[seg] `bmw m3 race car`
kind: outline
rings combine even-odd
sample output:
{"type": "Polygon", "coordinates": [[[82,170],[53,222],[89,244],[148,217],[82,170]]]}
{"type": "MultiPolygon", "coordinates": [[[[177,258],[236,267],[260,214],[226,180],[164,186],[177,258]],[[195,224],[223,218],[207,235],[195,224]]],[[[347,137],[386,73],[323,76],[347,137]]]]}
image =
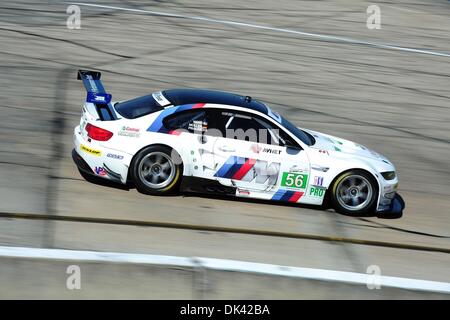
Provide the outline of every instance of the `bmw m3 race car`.
{"type": "Polygon", "coordinates": [[[112,96],[106,92],[100,79],[100,72],[79,70],[78,79],[82,81],[87,91],[86,101],[83,106],[80,124],[74,128],[74,160],[81,172],[125,184],[130,181],[144,194],[159,195],[180,191],[208,193],[312,205],[327,205],[344,214],[359,215],[370,213],[401,214],[405,206],[403,200],[396,192],[398,181],[394,165],[383,156],[359,144],[333,136],[297,127],[264,104],[249,97],[220,91],[192,89],[174,89],[162,91],[125,101],[111,102],[112,96]]]}

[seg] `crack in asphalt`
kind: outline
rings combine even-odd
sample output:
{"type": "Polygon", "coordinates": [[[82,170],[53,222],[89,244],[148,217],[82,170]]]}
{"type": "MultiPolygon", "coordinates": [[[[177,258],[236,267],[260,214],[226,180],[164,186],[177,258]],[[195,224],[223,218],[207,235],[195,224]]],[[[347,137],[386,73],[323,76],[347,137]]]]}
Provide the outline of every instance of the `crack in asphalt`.
{"type": "MultiPolygon", "coordinates": [[[[438,238],[450,239],[450,236],[440,235],[434,234],[418,231],[401,228],[387,225],[383,223],[377,222],[363,218],[359,217],[358,219],[365,222],[371,223],[376,225],[377,226],[372,225],[368,225],[356,224],[354,225],[368,226],[366,227],[379,228],[388,229],[392,230],[406,233],[419,235],[431,237],[438,238]]],[[[341,222],[347,224],[352,224],[350,223],[349,223],[341,222]]]]}
{"type": "Polygon", "coordinates": [[[270,230],[237,228],[208,225],[203,225],[154,221],[131,220],[108,218],[99,218],[76,216],[70,216],[46,214],[20,213],[0,212],[0,218],[5,218],[33,220],[77,222],[86,223],[121,225],[162,228],[173,229],[227,233],[286,238],[323,241],[328,242],[353,244],[400,249],[421,251],[430,252],[437,252],[450,254],[450,248],[420,245],[381,241],[360,239],[343,237],[326,236],[311,234],[274,231],[270,230]]]}
{"type": "Polygon", "coordinates": [[[0,30],[8,31],[30,36],[41,38],[49,40],[58,41],[67,43],[80,47],[91,50],[96,52],[114,56],[124,58],[134,58],[131,56],[129,56],[115,53],[102,50],[96,47],[93,47],[86,44],[80,43],[76,41],[65,39],[58,38],[40,34],[30,32],[21,30],[17,30],[8,28],[0,27],[0,30]]]}

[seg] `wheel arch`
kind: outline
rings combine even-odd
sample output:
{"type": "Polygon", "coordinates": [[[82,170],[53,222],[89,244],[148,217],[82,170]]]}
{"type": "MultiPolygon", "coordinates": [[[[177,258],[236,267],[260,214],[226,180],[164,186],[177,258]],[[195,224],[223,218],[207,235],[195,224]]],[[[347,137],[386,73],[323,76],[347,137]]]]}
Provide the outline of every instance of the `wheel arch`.
{"type": "Polygon", "coordinates": [[[183,155],[173,146],[167,143],[153,143],[143,146],[135,152],[130,161],[128,166],[127,175],[127,182],[130,182],[130,171],[132,167],[133,162],[136,158],[137,155],[143,150],[149,147],[156,146],[165,147],[169,148],[177,153],[181,160],[182,164],[181,169],[181,173],[182,177],[180,178],[183,178],[183,172],[185,172],[185,167],[187,162],[183,159],[183,155]]]}
{"type": "Polygon", "coordinates": [[[351,171],[362,171],[367,173],[376,181],[378,188],[377,200],[376,207],[378,207],[378,204],[380,200],[381,191],[381,187],[379,179],[376,173],[375,173],[367,168],[361,167],[351,167],[353,168],[348,168],[344,170],[337,172],[332,179],[326,190],[324,198],[322,205],[328,208],[330,204],[330,195],[332,191],[332,189],[337,179],[344,174],[351,171]]]}

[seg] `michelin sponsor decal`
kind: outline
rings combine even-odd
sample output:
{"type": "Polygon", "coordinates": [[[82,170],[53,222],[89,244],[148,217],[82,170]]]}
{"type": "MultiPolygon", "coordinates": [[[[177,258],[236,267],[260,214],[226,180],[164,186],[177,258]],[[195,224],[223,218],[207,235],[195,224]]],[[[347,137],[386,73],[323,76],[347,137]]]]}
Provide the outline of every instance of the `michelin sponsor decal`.
{"type": "Polygon", "coordinates": [[[108,157],[114,159],[121,160],[125,157],[124,156],[116,154],[108,153],[107,156],[108,157]]]}
{"type": "Polygon", "coordinates": [[[86,146],[82,144],[80,146],[80,150],[81,150],[92,155],[97,156],[101,156],[102,152],[99,150],[94,149],[86,146]]]}

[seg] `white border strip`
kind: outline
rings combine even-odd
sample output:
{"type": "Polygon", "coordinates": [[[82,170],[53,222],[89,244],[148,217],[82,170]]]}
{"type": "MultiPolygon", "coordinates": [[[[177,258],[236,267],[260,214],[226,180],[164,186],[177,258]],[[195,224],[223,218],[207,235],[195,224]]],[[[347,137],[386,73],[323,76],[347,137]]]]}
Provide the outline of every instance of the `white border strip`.
{"type": "MultiPolygon", "coordinates": [[[[195,257],[182,257],[159,255],[124,253],[71,250],[0,246],[0,258],[24,258],[58,260],[65,260],[81,262],[98,262],[132,264],[145,265],[154,265],[199,268],[222,271],[227,271],[249,273],[297,278],[333,282],[340,282],[361,285],[366,285],[370,275],[359,273],[319,269],[283,266],[223,259],[219,259],[195,257]]],[[[380,286],[417,291],[423,291],[450,294],[450,283],[385,276],[380,276],[380,286]]]]}
{"type": "Polygon", "coordinates": [[[93,7],[116,10],[140,13],[161,16],[194,20],[220,24],[230,25],[244,27],[260,29],[264,30],[294,34],[309,37],[330,41],[335,41],[354,44],[370,46],[384,49],[415,53],[444,57],[450,57],[450,53],[439,52],[435,51],[411,48],[394,45],[373,42],[355,39],[344,37],[313,33],[299,31],[290,29],[259,25],[255,24],[224,20],[215,19],[198,16],[192,16],[154,11],[128,8],[113,6],[76,2],[72,2],[75,5],[93,7]]]}

